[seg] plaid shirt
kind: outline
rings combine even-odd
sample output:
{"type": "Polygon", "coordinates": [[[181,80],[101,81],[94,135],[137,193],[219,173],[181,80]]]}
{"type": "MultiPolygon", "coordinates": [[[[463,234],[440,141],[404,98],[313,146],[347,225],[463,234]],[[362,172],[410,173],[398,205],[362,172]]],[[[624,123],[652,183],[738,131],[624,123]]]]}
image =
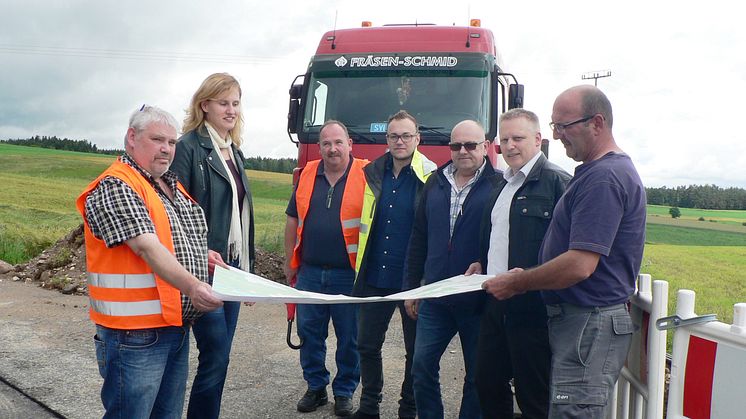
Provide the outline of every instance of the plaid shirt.
{"type": "MultiPolygon", "coordinates": [[[[121,244],[130,239],[143,234],[156,232],[147,207],[141,197],[123,181],[117,178],[109,176],[102,179],[99,184],[87,197],[85,207],[86,219],[93,235],[104,242],[110,248],[121,244]]],[[[174,193],[174,202],[169,198],[151,175],[146,172],[126,153],[120,158],[122,162],[132,167],[146,178],[156,190],[166,210],[170,225],[176,259],[188,271],[201,281],[208,282],[207,245],[207,226],[202,208],[177,190],[177,176],[168,170],[162,177],[174,193]]],[[[201,314],[193,305],[190,298],[182,293],[182,319],[186,323],[197,319],[201,314]]]]}

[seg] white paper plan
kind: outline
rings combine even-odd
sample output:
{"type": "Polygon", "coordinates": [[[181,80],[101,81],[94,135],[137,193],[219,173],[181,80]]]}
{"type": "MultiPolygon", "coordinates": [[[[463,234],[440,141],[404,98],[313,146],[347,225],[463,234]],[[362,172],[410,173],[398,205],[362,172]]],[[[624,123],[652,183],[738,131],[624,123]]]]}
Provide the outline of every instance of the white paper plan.
{"type": "Polygon", "coordinates": [[[381,297],[353,297],[339,294],[333,295],[304,291],[299,290],[232,267],[228,269],[216,266],[213,281],[213,294],[218,298],[225,301],[265,302],[286,303],[319,304],[364,303],[371,302],[434,298],[480,290],[483,282],[492,276],[486,275],[456,276],[411,290],[381,297]]]}

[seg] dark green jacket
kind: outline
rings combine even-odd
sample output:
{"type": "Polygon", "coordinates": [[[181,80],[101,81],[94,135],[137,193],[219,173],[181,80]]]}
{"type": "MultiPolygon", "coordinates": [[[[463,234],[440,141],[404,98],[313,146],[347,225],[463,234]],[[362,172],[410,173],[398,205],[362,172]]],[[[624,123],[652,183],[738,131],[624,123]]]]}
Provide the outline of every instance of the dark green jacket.
{"type": "MultiPolygon", "coordinates": [[[[227,172],[219,159],[223,158],[219,150],[214,149],[213,144],[203,125],[197,129],[187,132],[179,140],[176,147],[175,157],[170,169],[178,175],[179,179],[191,196],[197,201],[204,211],[208,225],[208,248],[217,252],[227,261],[227,246],[231,217],[231,187],[227,172]]],[[[244,157],[240,149],[232,145],[234,161],[241,175],[242,182],[245,189],[249,207],[250,220],[249,235],[250,271],[254,271],[255,254],[254,239],[254,219],[253,206],[249,183],[244,170],[244,157]]]]}

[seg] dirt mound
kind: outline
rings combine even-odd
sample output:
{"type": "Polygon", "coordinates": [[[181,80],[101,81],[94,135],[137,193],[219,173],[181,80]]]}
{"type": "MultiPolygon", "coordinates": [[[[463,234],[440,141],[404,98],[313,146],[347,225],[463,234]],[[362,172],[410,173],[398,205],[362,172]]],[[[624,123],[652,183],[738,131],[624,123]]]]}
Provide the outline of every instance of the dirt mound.
{"type": "MultiPolygon", "coordinates": [[[[26,263],[15,265],[14,270],[0,276],[11,278],[16,281],[39,282],[41,287],[51,289],[57,289],[66,294],[87,295],[85,251],[83,229],[83,225],[81,224],[38,256],[26,263]]],[[[284,257],[257,248],[255,270],[258,275],[280,283],[286,283],[283,271],[284,257]]]]}

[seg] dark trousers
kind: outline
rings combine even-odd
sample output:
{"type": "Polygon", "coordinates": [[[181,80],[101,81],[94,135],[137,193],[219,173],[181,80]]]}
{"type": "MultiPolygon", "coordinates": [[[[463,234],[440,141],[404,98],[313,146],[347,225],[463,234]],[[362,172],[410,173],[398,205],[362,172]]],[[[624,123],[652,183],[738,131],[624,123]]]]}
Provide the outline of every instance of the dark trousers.
{"type": "MultiPolygon", "coordinates": [[[[358,349],[360,357],[360,368],[362,389],[359,410],[363,413],[374,415],[379,414],[379,406],[382,399],[382,392],[384,381],[382,355],[381,351],[391,318],[398,307],[401,318],[405,350],[405,367],[400,396],[398,413],[400,417],[416,417],[416,410],[411,372],[416,330],[416,322],[408,316],[402,302],[380,302],[360,304],[358,314],[359,318],[358,329],[358,349]]],[[[363,284],[361,296],[380,296],[389,295],[401,290],[382,289],[363,284]]]]}
{"type": "Polygon", "coordinates": [[[513,377],[517,400],[523,419],[547,418],[549,405],[549,382],[551,363],[551,351],[546,327],[520,327],[521,322],[516,319],[507,328],[505,322],[504,304],[492,298],[487,302],[482,319],[478,347],[476,380],[482,414],[484,418],[513,419],[513,399],[509,381],[513,377]]]}

